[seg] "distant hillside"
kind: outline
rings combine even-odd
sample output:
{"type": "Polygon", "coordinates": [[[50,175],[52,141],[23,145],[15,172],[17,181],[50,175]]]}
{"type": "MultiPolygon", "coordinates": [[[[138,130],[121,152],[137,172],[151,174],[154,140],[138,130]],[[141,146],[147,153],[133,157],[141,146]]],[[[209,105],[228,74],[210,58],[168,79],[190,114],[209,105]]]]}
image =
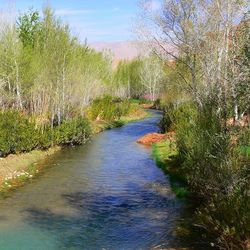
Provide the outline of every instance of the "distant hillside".
{"type": "Polygon", "coordinates": [[[127,41],[122,41],[118,42],[97,42],[90,44],[90,46],[98,51],[109,50],[112,54],[114,56],[114,60],[116,61],[125,60],[131,60],[140,55],[140,53],[139,46],[135,43],[137,42],[127,41]]]}

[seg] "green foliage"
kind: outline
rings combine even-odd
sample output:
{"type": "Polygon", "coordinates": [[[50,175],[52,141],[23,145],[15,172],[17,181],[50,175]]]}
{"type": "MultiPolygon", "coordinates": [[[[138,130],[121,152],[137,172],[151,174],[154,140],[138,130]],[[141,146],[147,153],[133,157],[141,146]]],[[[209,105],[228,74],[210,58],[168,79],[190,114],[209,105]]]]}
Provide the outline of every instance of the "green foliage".
{"type": "Polygon", "coordinates": [[[190,190],[202,201],[202,205],[198,210],[198,217],[199,221],[210,233],[219,237],[219,242],[222,246],[228,241],[229,246],[233,249],[247,239],[247,235],[249,235],[249,223],[250,217],[249,208],[250,200],[246,190],[250,183],[249,166],[250,162],[249,155],[243,149],[249,145],[249,131],[245,129],[238,141],[237,145],[233,145],[230,132],[224,129],[223,124],[217,114],[216,109],[212,103],[206,103],[203,107],[198,109],[193,105],[189,104],[183,105],[173,111],[174,117],[174,121],[177,134],[177,144],[180,158],[182,163],[180,170],[188,182],[190,190]]]}
{"type": "Polygon", "coordinates": [[[173,127],[173,118],[171,114],[171,111],[170,110],[168,111],[165,110],[163,114],[163,116],[160,122],[159,121],[159,126],[162,133],[164,133],[170,131],[173,127]]]}
{"type": "Polygon", "coordinates": [[[73,36],[69,26],[65,24],[58,18],[54,14],[50,8],[45,8],[43,12],[43,16],[40,16],[38,11],[31,10],[26,13],[19,16],[15,25],[15,29],[10,25],[1,30],[0,43],[0,98],[1,108],[5,110],[11,108],[18,109],[35,117],[44,117],[48,118],[50,124],[62,123],[66,119],[70,119],[75,115],[71,113],[83,114],[83,109],[89,105],[90,101],[110,91],[111,73],[111,57],[104,53],[98,52],[89,48],[87,44],[82,44],[77,38],[73,36]]]}
{"type": "Polygon", "coordinates": [[[24,46],[29,46],[34,47],[34,44],[38,35],[38,33],[40,30],[41,25],[40,21],[39,12],[34,10],[30,9],[28,13],[26,13],[23,15],[18,17],[17,24],[17,30],[20,38],[24,46]]]}
{"type": "Polygon", "coordinates": [[[75,145],[84,143],[90,137],[91,133],[90,125],[87,119],[82,117],[74,118],[71,120],[66,121],[59,126],[53,129],[49,128],[45,129],[43,132],[36,128],[34,122],[30,121],[28,117],[16,111],[7,111],[0,113],[0,150],[2,157],[12,153],[28,152],[36,148],[46,149],[53,145],[61,145],[68,144],[75,145]]]}
{"type": "Polygon", "coordinates": [[[55,145],[54,142],[54,130],[50,127],[47,128],[42,131],[39,131],[38,143],[37,148],[40,149],[47,149],[54,145],[55,145]]]}
{"type": "Polygon", "coordinates": [[[121,116],[128,114],[128,113],[130,109],[130,104],[129,100],[125,100],[123,101],[115,99],[114,99],[110,96],[104,96],[104,97],[94,100],[90,108],[90,116],[92,120],[103,120],[109,122],[120,119],[121,116]]]}
{"type": "Polygon", "coordinates": [[[176,129],[176,126],[178,126],[182,124],[184,126],[190,124],[187,122],[191,120],[190,112],[193,116],[194,109],[194,105],[190,102],[182,103],[178,105],[175,104],[171,102],[166,105],[164,105],[164,109],[163,116],[159,124],[160,128],[163,133],[176,129]]]}
{"type": "Polygon", "coordinates": [[[131,61],[123,61],[119,63],[114,73],[113,80],[114,85],[119,88],[119,87],[123,87],[128,90],[127,91],[127,95],[130,97],[135,98],[141,98],[145,92],[145,88],[141,83],[140,71],[143,64],[142,60],[137,58],[131,61]]]}
{"type": "Polygon", "coordinates": [[[26,116],[22,115],[17,112],[13,111],[9,111],[5,112],[1,112],[0,115],[0,151],[2,156],[4,156],[11,153],[15,153],[29,151],[33,149],[37,146],[37,140],[38,136],[35,127],[34,123],[30,122],[26,116]]]}
{"type": "Polygon", "coordinates": [[[163,110],[164,109],[164,105],[162,103],[161,99],[159,98],[155,100],[153,104],[153,107],[158,110],[163,110]]]}
{"type": "Polygon", "coordinates": [[[173,186],[172,189],[174,193],[175,193],[178,198],[185,198],[187,197],[189,193],[187,189],[187,187],[180,186],[176,185],[177,186],[173,186]]]}
{"type": "Polygon", "coordinates": [[[55,129],[55,140],[58,145],[62,144],[65,145],[65,144],[76,145],[85,143],[89,138],[91,134],[91,130],[89,122],[86,118],[80,117],[70,120],[66,121],[59,126],[55,129]]]}
{"type": "MultiPolygon", "coordinates": [[[[169,105],[165,107],[165,113],[161,122],[161,127],[166,131],[172,129],[176,129],[176,139],[178,154],[178,160],[179,164],[172,164],[167,159],[162,164],[163,155],[167,158],[169,151],[167,144],[163,150],[157,146],[156,155],[156,160],[171,176],[176,175],[185,179],[192,194],[201,201],[201,205],[197,209],[197,219],[199,224],[206,228],[209,233],[217,238],[220,246],[228,245],[226,249],[246,249],[245,244],[250,234],[248,226],[250,222],[250,198],[249,194],[250,178],[249,168],[250,164],[249,150],[250,146],[250,132],[248,127],[242,128],[229,128],[225,129],[223,122],[218,114],[217,105],[209,101],[203,103],[202,107],[197,107],[192,101],[177,105],[169,105]]],[[[186,188],[177,184],[175,180],[173,180],[172,188],[178,196],[186,195],[186,188]]]]}

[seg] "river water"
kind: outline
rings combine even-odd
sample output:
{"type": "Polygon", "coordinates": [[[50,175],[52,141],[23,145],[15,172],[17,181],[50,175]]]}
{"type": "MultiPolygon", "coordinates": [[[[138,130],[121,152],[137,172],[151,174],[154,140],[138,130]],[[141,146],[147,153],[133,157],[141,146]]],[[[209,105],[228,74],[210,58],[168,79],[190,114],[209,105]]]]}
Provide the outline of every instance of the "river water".
{"type": "Polygon", "coordinates": [[[153,112],[153,116],[144,120],[126,125],[122,127],[106,131],[94,137],[91,142],[77,148],[66,148],[51,157],[43,163],[47,167],[43,174],[15,192],[7,198],[0,200],[0,250],[59,250],[70,249],[74,250],[83,249],[126,249],[161,249],[191,247],[188,249],[203,249],[201,238],[191,239],[178,233],[181,223],[189,218],[184,201],[177,199],[171,190],[169,179],[155,164],[150,155],[150,150],[136,143],[137,139],[147,133],[158,131],[157,124],[160,118],[160,113],[153,112]]]}

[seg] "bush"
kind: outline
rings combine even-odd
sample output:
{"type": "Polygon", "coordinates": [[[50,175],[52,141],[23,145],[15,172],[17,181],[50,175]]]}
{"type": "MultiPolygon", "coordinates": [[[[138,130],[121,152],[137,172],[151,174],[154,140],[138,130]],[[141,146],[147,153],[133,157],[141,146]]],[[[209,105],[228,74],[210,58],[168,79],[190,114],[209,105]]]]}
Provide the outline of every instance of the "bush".
{"type": "Polygon", "coordinates": [[[164,108],[165,108],[163,103],[162,103],[161,99],[156,99],[153,104],[153,108],[154,108],[158,110],[164,110],[164,108]]]}
{"type": "Polygon", "coordinates": [[[173,120],[170,114],[170,112],[168,112],[164,111],[163,116],[160,122],[159,123],[160,131],[163,133],[165,133],[171,130],[173,124],[173,120]]]}
{"type": "Polygon", "coordinates": [[[85,118],[81,117],[75,118],[71,120],[65,121],[59,126],[58,126],[53,129],[49,127],[43,130],[43,132],[36,128],[34,123],[26,116],[15,111],[7,111],[0,113],[0,148],[1,156],[5,156],[12,153],[28,152],[36,148],[42,149],[46,149],[54,145],[61,145],[68,144],[72,145],[81,144],[85,142],[90,136],[91,132],[89,121],[85,118]]]}
{"type": "Polygon", "coordinates": [[[38,144],[37,148],[41,149],[45,150],[43,149],[48,149],[50,147],[54,145],[54,130],[50,128],[52,127],[49,127],[45,128],[43,132],[39,131],[39,135],[38,144]]]}
{"type": "Polygon", "coordinates": [[[7,154],[14,153],[29,151],[33,149],[37,146],[38,137],[38,133],[35,128],[35,124],[29,121],[29,120],[26,116],[19,113],[15,111],[8,111],[0,113],[0,151],[2,156],[6,156],[7,154]]]}
{"type": "Polygon", "coordinates": [[[120,119],[121,116],[128,114],[128,113],[130,109],[130,104],[129,100],[114,99],[110,96],[104,96],[93,101],[91,106],[90,109],[90,116],[92,120],[96,120],[98,119],[103,120],[109,122],[111,122],[115,120],[120,119]]]}
{"type": "Polygon", "coordinates": [[[129,99],[130,103],[135,104],[152,104],[152,101],[144,98],[135,99],[131,98],[133,99],[129,99]]]}
{"type": "Polygon", "coordinates": [[[192,104],[193,103],[185,103],[177,105],[172,103],[170,103],[164,107],[163,117],[162,118],[159,124],[160,129],[162,133],[169,132],[167,131],[175,130],[177,125],[181,124],[189,119],[192,112],[194,112],[194,108],[192,104]]]}
{"type": "Polygon", "coordinates": [[[55,140],[56,144],[60,145],[77,145],[85,143],[89,138],[91,134],[91,130],[89,122],[86,118],[80,117],[70,120],[65,122],[59,126],[55,128],[55,133],[54,131],[55,136],[55,140]]]}
{"type": "Polygon", "coordinates": [[[177,136],[177,143],[180,156],[182,160],[182,172],[185,175],[191,190],[202,203],[198,210],[198,217],[199,223],[218,239],[218,243],[226,249],[246,249],[244,243],[249,241],[250,230],[249,226],[250,222],[250,198],[249,194],[250,178],[249,166],[250,162],[249,155],[242,151],[242,146],[246,146],[249,139],[249,131],[247,132],[248,136],[244,133],[243,137],[234,145],[231,138],[230,130],[225,130],[221,118],[217,116],[216,108],[213,104],[209,103],[198,110],[191,106],[174,111],[177,136]]]}

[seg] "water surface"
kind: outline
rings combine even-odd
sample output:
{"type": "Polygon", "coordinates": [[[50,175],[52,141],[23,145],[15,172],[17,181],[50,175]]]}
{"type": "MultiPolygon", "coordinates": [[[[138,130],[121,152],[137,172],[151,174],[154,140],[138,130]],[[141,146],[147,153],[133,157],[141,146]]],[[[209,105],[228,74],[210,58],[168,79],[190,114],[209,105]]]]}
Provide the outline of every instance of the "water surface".
{"type": "Polygon", "coordinates": [[[65,148],[42,164],[49,165],[44,173],[7,198],[0,201],[0,249],[9,250],[57,250],[70,249],[74,250],[85,249],[164,249],[172,247],[191,247],[190,249],[202,249],[201,240],[187,241],[182,237],[178,236],[177,230],[181,222],[187,219],[185,212],[185,203],[175,197],[170,188],[169,179],[155,164],[150,155],[150,150],[136,143],[137,139],[147,133],[158,131],[157,124],[160,118],[160,113],[153,112],[153,116],[142,121],[129,124],[121,128],[106,131],[94,137],[92,141],[80,147],[72,148],[65,148]]]}

